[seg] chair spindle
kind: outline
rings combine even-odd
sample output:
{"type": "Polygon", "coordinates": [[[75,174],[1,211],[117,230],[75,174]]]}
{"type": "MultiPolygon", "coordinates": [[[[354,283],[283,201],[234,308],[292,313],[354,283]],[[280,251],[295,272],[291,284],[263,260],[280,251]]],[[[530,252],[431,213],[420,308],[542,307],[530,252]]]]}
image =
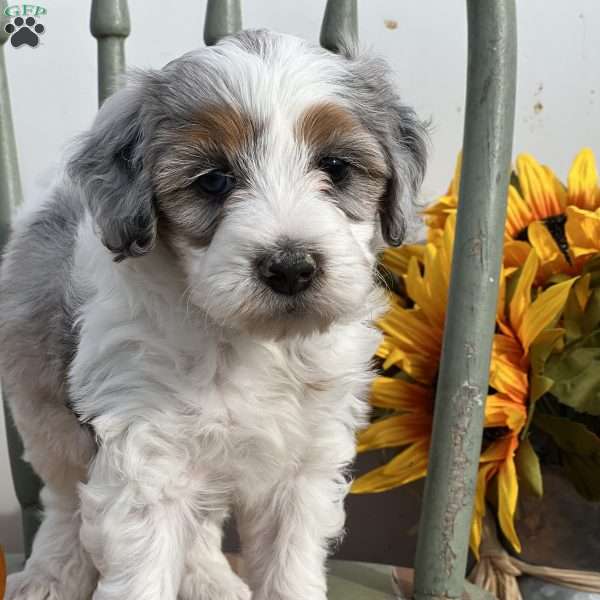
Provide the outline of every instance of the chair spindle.
{"type": "Polygon", "coordinates": [[[127,0],[92,0],[91,19],[90,23],[92,35],[97,39],[98,47],[98,95],[100,104],[118,88],[120,77],[125,70],[125,39],[129,36],[131,29],[127,0]]]}
{"type": "Polygon", "coordinates": [[[240,0],[208,0],[207,5],[204,32],[204,38],[206,45],[215,45],[222,37],[239,32],[242,28],[242,21],[241,4],[240,0]]]}

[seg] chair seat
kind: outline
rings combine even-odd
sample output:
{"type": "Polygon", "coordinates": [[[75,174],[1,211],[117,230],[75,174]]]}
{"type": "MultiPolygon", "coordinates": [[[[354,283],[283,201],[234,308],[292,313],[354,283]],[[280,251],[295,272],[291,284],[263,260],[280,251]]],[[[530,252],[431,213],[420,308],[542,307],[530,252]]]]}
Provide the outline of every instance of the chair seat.
{"type": "MultiPolygon", "coordinates": [[[[329,600],[390,600],[398,597],[393,595],[392,581],[389,567],[375,564],[346,561],[330,561],[329,566],[329,575],[328,579],[329,591],[329,600]]],[[[600,595],[577,592],[542,582],[534,578],[525,577],[520,580],[521,590],[525,599],[533,599],[541,597],[542,589],[547,593],[553,592],[555,600],[574,600],[575,598],[583,600],[600,600],[600,595]]],[[[8,573],[18,572],[23,567],[23,555],[8,554],[6,558],[8,573]]]]}
{"type": "MultiPolygon", "coordinates": [[[[329,566],[329,600],[336,600],[389,600],[393,597],[389,567],[364,563],[357,563],[345,561],[332,561],[329,566]]],[[[23,555],[10,554],[6,556],[8,573],[12,573],[20,571],[23,565],[23,555]]]]}
{"type": "Polygon", "coordinates": [[[330,561],[329,566],[329,575],[328,579],[329,591],[328,596],[330,600],[389,600],[396,597],[393,593],[391,572],[388,566],[365,563],[345,561],[330,561]]]}

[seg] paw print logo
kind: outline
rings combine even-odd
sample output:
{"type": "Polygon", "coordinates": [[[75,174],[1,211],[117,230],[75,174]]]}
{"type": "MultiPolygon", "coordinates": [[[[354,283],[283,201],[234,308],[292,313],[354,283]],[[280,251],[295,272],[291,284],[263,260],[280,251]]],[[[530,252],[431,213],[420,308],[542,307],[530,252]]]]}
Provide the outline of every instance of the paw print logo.
{"type": "Polygon", "coordinates": [[[19,16],[5,26],[5,31],[11,35],[10,39],[12,46],[16,48],[25,45],[35,48],[39,43],[39,35],[44,33],[45,27],[40,23],[36,23],[36,19],[30,16],[25,19],[19,16]]]}

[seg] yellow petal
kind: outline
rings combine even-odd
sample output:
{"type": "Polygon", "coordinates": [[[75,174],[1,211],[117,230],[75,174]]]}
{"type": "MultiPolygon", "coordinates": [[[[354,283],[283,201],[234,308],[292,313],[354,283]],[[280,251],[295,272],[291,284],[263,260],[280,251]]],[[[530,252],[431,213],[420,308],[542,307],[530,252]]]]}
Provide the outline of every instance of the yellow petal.
{"type": "Polygon", "coordinates": [[[427,470],[428,456],[428,440],[411,445],[394,458],[390,463],[369,472],[356,479],[352,485],[351,492],[357,494],[382,492],[409,483],[425,476],[427,470]]]}
{"type": "Polygon", "coordinates": [[[537,276],[535,281],[542,282],[546,281],[550,277],[557,274],[575,274],[576,269],[572,263],[572,254],[569,247],[565,249],[571,259],[571,263],[567,262],[565,256],[547,228],[542,222],[537,221],[530,224],[528,231],[528,238],[537,255],[540,260],[540,264],[537,276]]]}
{"type": "Polygon", "coordinates": [[[423,256],[425,248],[422,244],[417,244],[413,245],[404,245],[397,248],[387,248],[383,253],[381,260],[384,266],[397,275],[401,277],[407,273],[410,260],[414,257],[420,258],[423,256]]]}
{"type": "Polygon", "coordinates": [[[531,304],[531,288],[539,267],[539,260],[535,252],[531,250],[522,268],[510,305],[509,311],[511,324],[514,331],[518,332],[521,328],[525,313],[531,304]]]}
{"type": "Polygon", "coordinates": [[[397,306],[393,306],[388,312],[378,323],[379,327],[392,338],[393,343],[400,349],[409,352],[416,349],[431,356],[438,357],[440,352],[441,344],[441,337],[428,321],[421,308],[407,309],[397,306]]]}
{"type": "Polygon", "coordinates": [[[566,236],[574,256],[579,257],[597,253],[600,249],[600,209],[594,212],[571,206],[566,209],[567,221],[565,227],[566,236]]]}
{"type": "Polygon", "coordinates": [[[507,321],[506,311],[508,307],[506,305],[507,281],[512,274],[523,266],[531,250],[530,244],[526,242],[513,240],[507,240],[504,245],[504,251],[503,260],[500,283],[500,292],[497,319],[499,323],[507,321]]]}
{"type": "Polygon", "coordinates": [[[495,334],[493,340],[492,359],[510,363],[516,366],[520,364],[523,352],[518,341],[514,337],[501,334],[495,334]]]}
{"type": "Polygon", "coordinates": [[[520,400],[527,395],[528,387],[528,379],[527,372],[522,368],[511,363],[498,360],[493,360],[490,369],[490,386],[499,392],[506,394],[515,400],[520,400]]]}
{"type": "Polygon", "coordinates": [[[535,220],[542,220],[548,217],[561,214],[565,207],[565,198],[556,192],[558,188],[556,178],[553,173],[538,163],[531,155],[523,154],[516,159],[519,183],[524,200],[530,208],[535,220]]]}
{"type": "Polygon", "coordinates": [[[503,263],[505,267],[514,267],[519,268],[523,265],[531,250],[531,247],[529,243],[522,241],[513,240],[505,242],[504,251],[503,263]]]}
{"type": "Polygon", "coordinates": [[[435,247],[429,243],[425,259],[425,278],[426,288],[431,308],[430,313],[430,317],[432,324],[438,328],[440,336],[443,335],[447,303],[449,267],[445,263],[445,252],[440,250],[439,246],[435,247]]]}
{"type": "Polygon", "coordinates": [[[518,340],[511,336],[503,334],[495,334],[492,349],[492,358],[490,366],[490,386],[499,392],[507,394],[516,401],[520,401],[527,393],[528,385],[527,370],[522,365],[524,356],[522,347],[518,340]]]}
{"type": "Polygon", "coordinates": [[[515,239],[523,232],[534,219],[530,206],[514,186],[510,185],[509,187],[507,205],[506,236],[509,239],[515,239]]]}
{"type": "Polygon", "coordinates": [[[519,490],[516,469],[514,461],[514,451],[517,446],[516,439],[514,446],[510,454],[505,461],[502,462],[499,468],[497,477],[498,483],[498,517],[501,530],[516,551],[521,553],[521,545],[515,529],[514,522],[517,504],[519,490]]]}
{"type": "Polygon", "coordinates": [[[488,446],[482,453],[480,457],[480,464],[486,464],[484,463],[503,461],[509,455],[513,443],[512,436],[508,436],[497,440],[488,446]]]}
{"type": "Polygon", "coordinates": [[[455,233],[456,221],[456,212],[448,216],[445,226],[439,255],[439,274],[443,279],[443,285],[446,290],[449,289],[455,233]]]}
{"type": "Polygon", "coordinates": [[[479,549],[482,537],[483,519],[486,513],[486,503],[485,499],[488,482],[493,475],[498,466],[494,463],[490,463],[480,466],[477,477],[476,490],[474,501],[474,507],[473,518],[470,537],[470,548],[478,560],[479,558],[479,549]]]}
{"type": "Polygon", "coordinates": [[[546,166],[542,166],[542,168],[551,182],[553,186],[555,195],[558,199],[559,204],[563,211],[563,213],[568,203],[567,198],[567,191],[565,187],[561,181],[556,177],[554,173],[550,168],[546,166]]]}
{"type": "Polygon", "coordinates": [[[506,300],[506,287],[507,269],[501,264],[499,279],[498,300],[497,302],[496,317],[497,321],[504,320],[505,316],[506,300]]]}
{"type": "Polygon", "coordinates": [[[596,167],[596,163],[593,151],[588,148],[584,148],[576,157],[570,170],[568,177],[568,203],[577,207],[591,211],[595,210],[600,207],[600,197],[598,187],[598,172],[596,167]]]}
{"type": "Polygon", "coordinates": [[[572,278],[559,284],[553,285],[540,294],[536,299],[526,310],[519,328],[519,336],[525,352],[528,352],[529,348],[543,330],[555,323],[564,307],[571,288],[577,278],[572,278]]]}
{"type": "Polygon", "coordinates": [[[543,264],[551,261],[558,261],[558,268],[557,272],[563,272],[569,269],[569,265],[549,230],[542,222],[537,221],[530,224],[528,230],[528,238],[531,245],[536,251],[538,257],[543,264]]]}
{"type": "Polygon", "coordinates": [[[515,433],[520,432],[526,421],[527,413],[525,402],[527,397],[526,392],[521,397],[521,401],[515,401],[507,395],[501,394],[495,394],[488,396],[485,409],[485,427],[507,427],[515,433]]]}
{"type": "Polygon", "coordinates": [[[441,197],[423,212],[425,223],[430,230],[443,230],[446,221],[449,215],[457,211],[458,199],[456,195],[447,195],[441,197]]]}
{"type": "Polygon", "coordinates": [[[424,438],[411,445],[396,456],[384,466],[384,472],[387,476],[401,473],[405,476],[413,477],[422,468],[427,466],[430,438],[424,438]]]}
{"type": "Polygon", "coordinates": [[[394,348],[392,343],[389,337],[384,335],[384,337],[381,343],[376,352],[376,356],[384,360],[388,357],[394,348]]]}
{"type": "Polygon", "coordinates": [[[432,244],[427,244],[427,251],[425,257],[424,275],[422,276],[417,260],[413,257],[408,268],[408,273],[405,279],[407,292],[419,308],[421,308],[431,325],[435,326],[437,334],[441,336],[444,324],[447,292],[443,287],[443,280],[439,263],[438,249],[432,244]]]}
{"type": "Polygon", "coordinates": [[[431,415],[419,413],[408,413],[400,415],[387,417],[371,424],[357,435],[357,448],[358,452],[382,448],[404,446],[428,437],[431,430],[431,415]]]}
{"type": "Polygon", "coordinates": [[[374,381],[371,389],[370,402],[373,406],[410,412],[420,410],[430,412],[432,408],[433,394],[433,389],[405,381],[401,379],[386,377],[377,377],[374,381]]]}
{"type": "Polygon", "coordinates": [[[418,382],[427,385],[431,385],[437,374],[437,359],[434,361],[427,355],[417,351],[409,352],[395,348],[385,357],[383,368],[388,369],[392,366],[396,366],[413,379],[418,382]]]}

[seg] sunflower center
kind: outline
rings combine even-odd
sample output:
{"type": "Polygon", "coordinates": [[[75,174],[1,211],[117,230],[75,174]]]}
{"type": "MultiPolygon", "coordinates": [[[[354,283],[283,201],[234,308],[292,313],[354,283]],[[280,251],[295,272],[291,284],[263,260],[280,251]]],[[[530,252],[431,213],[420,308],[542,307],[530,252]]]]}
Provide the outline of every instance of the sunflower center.
{"type": "MultiPolygon", "coordinates": [[[[556,243],[568,264],[571,265],[572,261],[569,249],[569,245],[566,236],[565,228],[567,217],[563,213],[545,218],[542,222],[556,243]]],[[[526,226],[515,238],[520,241],[528,241],[528,229],[526,226]]]]}
{"type": "Polygon", "coordinates": [[[510,429],[505,426],[501,426],[497,427],[488,427],[484,428],[483,432],[482,445],[482,452],[486,450],[492,443],[504,437],[510,433],[510,429]]]}
{"type": "Polygon", "coordinates": [[[568,242],[566,236],[565,228],[567,217],[563,214],[547,217],[543,222],[557,244],[563,255],[568,263],[572,264],[571,256],[570,255],[568,242]]]}

